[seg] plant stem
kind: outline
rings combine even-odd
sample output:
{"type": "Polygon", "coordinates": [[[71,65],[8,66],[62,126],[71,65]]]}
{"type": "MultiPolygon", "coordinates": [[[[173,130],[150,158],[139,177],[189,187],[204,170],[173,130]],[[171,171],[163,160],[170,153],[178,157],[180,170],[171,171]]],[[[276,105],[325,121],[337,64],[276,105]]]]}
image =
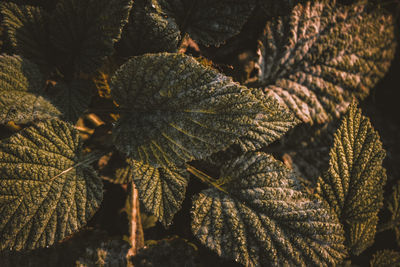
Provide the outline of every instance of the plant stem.
{"type": "Polygon", "coordinates": [[[206,174],[192,166],[188,164],[186,164],[186,170],[198,178],[203,182],[216,188],[221,191],[225,193],[227,193],[227,191],[217,184],[215,179],[206,174]]]}
{"type": "Polygon", "coordinates": [[[141,222],[139,200],[138,191],[135,186],[133,182],[130,183],[129,206],[128,214],[129,222],[129,228],[130,234],[129,238],[131,247],[128,251],[127,256],[128,267],[133,267],[133,265],[130,261],[129,258],[137,254],[138,250],[144,246],[144,237],[143,230],[141,222]]]}

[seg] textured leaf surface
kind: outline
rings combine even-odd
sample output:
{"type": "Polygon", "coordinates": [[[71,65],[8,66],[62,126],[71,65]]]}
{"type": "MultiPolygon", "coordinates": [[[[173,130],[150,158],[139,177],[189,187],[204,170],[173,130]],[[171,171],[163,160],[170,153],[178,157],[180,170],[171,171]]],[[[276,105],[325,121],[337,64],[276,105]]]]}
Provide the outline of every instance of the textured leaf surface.
{"type": "Polygon", "coordinates": [[[83,226],[94,213],[99,206],[102,199],[102,183],[89,163],[81,154],[81,148],[82,142],[77,131],[71,125],[61,121],[51,120],[24,129],[11,137],[0,142],[0,215],[1,219],[0,224],[0,249],[20,250],[25,249],[33,249],[48,246],[67,237],[83,226]]]}
{"type": "Polygon", "coordinates": [[[310,200],[298,190],[298,182],[291,171],[270,156],[264,153],[248,153],[228,163],[222,168],[220,179],[228,177],[231,182],[223,186],[229,195],[216,189],[208,189],[201,192],[194,200],[192,230],[202,243],[218,253],[222,257],[234,259],[247,266],[330,266],[341,260],[344,256],[343,235],[343,229],[336,216],[330,213],[328,207],[318,200],[310,200]]]}
{"type": "Polygon", "coordinates": [[[187,32],[192,39],[206,45],[218,45],[222,43],[227,39],[239,33],[242,27],[251,13],[255,5],[255,0],[222,0],[218,1],[210,0],[199,0],[195,1],[189,0],[159,0],[160,5],[167,16],[169,16],[175,19],[180,28],[181,32],[187,32]]]}
{"type": "Polygon", "coordinates": [[[279,16],[288,15],[293,7],[297,4],[301,2],[303,0],[258,0],[260,6],[268,16],[279,16]]]}
{"type": "Polygon", "coordinates": [[[295,124],[293,118],[277,117],[278,110],[272,111],[266,107],[252,95],[250,90],[234,82],[229,78],[208,67],[204,67],[191,57],[181,54],[161,53],[163,54],[150,54],[133,58],[120,68],[111,80],[111,88],[113,96],[121,108],[122,116],[113,131],[114,141],[118,149],[134,159],[156,167],[164,165],[181,165],[187,161],[204,158],[212,153],[223,149],[248,134],[244,142],[249,145],[257,141],[272,141],[284,132],[284,128],[288,129],[295,124]]]}
{"type": "Polygon", "coordinates": [[[281,17],[267,23],[266,27],[259,43],[259,59],[257,64],[259,81],[264,87],[265,93],[272,95],[295,112],[297,117],[305,122],[314,123],[323,123],[344,113],[354,96],[359,99],[363,99],[369,94],[369,90],[384,76],[394,56],[395,46],[394,29],[391,16],[376,10],[371,13],[366,12],[364,5],[358,4],[348,7],[337,7],[334,1],[311,1],[306,4],[296,6],[290,16],[281,17]]]}
{"type": "Polygon", "coordinates": [[[378,221],[378,217],[374,216],[369,219],[362,222],[356,222],[345,226],[346,235],[346,244],[349,245],[351,254],[356,255],[360,255],[364,250],[373,245],[375,238],[376,228],[378,221]]]}
{"type": "Polygon", "coordinates": [[[63,113],[62,117],[70,122],[75,123],[78,119],[88,107],[90,103],[92,94],[94,87],[92,83],[88,81],[82,80],[75,80],[69,83],[60,82],[56,84],[54,88],[51,89],[50,98],[52,99],[52,103],[63,113]]]}
{"type": "Polygon", "coordinates": [[[161,223],[166,227],[170,225],[176,212],[180,209],[185,196],[186,188],[188,183],[188,179],[186,171],[175,167],[163,168],[155,168],[149,165],[144,164],[141,162],[130,160],[129,163],[131,165],[133,174],[133,180],[139,192],[139,197],[141,202],[145,206],[146,211],[156,216],[161,223]]]}
{"type": "Polygon", "coordinates": [[[383,250],[376,252],[370,262],[370,267],[389,267],[400,266],[400,252],[392,250],[383,250]]]}
{"type": "MultiPolygon", "coordinates": [[[[386,182],[386,174],[385,170],[382,166],[382,162],[385,155],[378,133],[373,128],[368,119],[361,114],[361,110],[353,103],[334,136],[334,145],[330,152],[330,166],[327,172],[318,181],[318,193],[328,202],[332,209],[334,209],[341,221],[345,226],[346,234],[354,230],[355,224],[364,224],[376,217],[383,203],[383,188],[386,182]]],[[[357,245],[358,241],[353,238],[347,240],[349,248],[357,245]]],[[[358,226],[362,229],[366,226],[358,226]]],[[[356,231],[364,231],[360,229],[356,231]]]]}
{"type": "Polygon", "coordinates": [[[393,186],[393,192],[390,198],[388,205],[388,209],[391,213],[391,221],[393,224],[397,242],[398,246],[400,246],[400,182],[399,180],[395,186],[393,186]]]}
{"type": "Polygon", "coordinates": [[[3,3],[0,7],[3,18],[2,23],[7,31],[7,35],[11,45],[16,51],[20,55],[33,61],[41,66],[47,64],[48,40],[49,37],[47,28],[48,14],[42,9],[38,7],[28,6],[20,6],[14,3],[3,3]]]}
{"type": "Polygon", "coordinates": [[[154,0],[136,0],[134,2],[132,10],[130,14],[129,23],[125,26],[121,40],[122,46],[126,55],[140,55],[145,53],[168,52],[176,52],[178,47],[178,43],[180,39],[180,32],[178,26],[173,18],[163,15],[159,8],[158,3],[154,0]]]}
{"type": "Polygon", "coordinates": [[[59,116],[60,112],[45,98],[43,98],[45,82],[37,66],[33,63],[26,59],[16,56],[0,55],[0,123],[5,123],[9,121],[13,121],[16,123],[25,123],[37,120],[47,119],[59,116]]]}
{"type": "Polygon", "coordinates": [[[84,1],[78,0],[60,0],[52,16],[50,29],[52,41],[60,51],[65,60],[64,64],[72,64],[77,71],[92,72],[99,68],[106,56],[111,55],[114,51],[113,46],[115,42],[119,40],[122,30],[128,19],[129,11],[132,5],[132,0],[88,0],[84,1]]]}

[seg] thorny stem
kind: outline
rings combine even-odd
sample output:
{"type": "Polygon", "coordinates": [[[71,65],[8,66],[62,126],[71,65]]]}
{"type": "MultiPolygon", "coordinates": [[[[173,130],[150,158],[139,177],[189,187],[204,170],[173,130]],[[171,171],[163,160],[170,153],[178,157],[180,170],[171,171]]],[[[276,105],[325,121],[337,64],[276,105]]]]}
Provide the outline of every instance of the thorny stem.
{"type": "Polygon", "coordinates": [[[135,186],[133,182],[130,183],[129,206],[129,210],[127,211],[128,215],[129,223],[129,230],[130,234],[129,239],[131,246],[126,255],[128,264],[126,265],[129,267],[134,267],[129,258],[137,254],[138,250],[144,246],[144,237],[142,225],[141,221],[138,191],[135,186]]]}
{"type": "Polygon", "coordinates": [[[188,164],[186,164],[186,170],[205,183],[212,186],[216,188],[222,192],[226,193],[228,192],[219,185],[217,183],[213,178],[197,169],[194,167],[188,164]]]}

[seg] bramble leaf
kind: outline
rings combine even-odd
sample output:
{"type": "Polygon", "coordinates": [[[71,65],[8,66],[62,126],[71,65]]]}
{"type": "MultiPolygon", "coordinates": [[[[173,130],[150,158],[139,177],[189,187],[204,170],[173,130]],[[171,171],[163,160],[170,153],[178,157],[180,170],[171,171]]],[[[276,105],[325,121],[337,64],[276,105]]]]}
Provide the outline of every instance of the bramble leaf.
{"type": "Polygon", "coordinates": [[[188,178],[185,169],[180,169],[176,167],[155,168],[151,166],[138,161],[130,160],[129,163],[131,165],[133,176],[133,180],[138,190],[140,200],[143,204],[147,212],[152,214],[157,217],[160,222],[166,227],[170,225],[176,212],[180,210],[183,201],[185,197],[186,188],[188,183],[188,178]]]}
{"type": "MultiPolygon", "coordinates": [[[[364,244],[370,243],[365,237],[374,238],[374,234],[364,235],[354,233],[364,239],[362,242],[355,237],[352,232],[356,224],[370,224],[372,219],[377,217],[378,213],[383,204],[383,188],[386,182],[386,174],[385,170],[382,166],[382,162],[385,155],[378,133],[373,128],[367,117],[363,117],[355,102],[350,107],[339,128],[334,135],[334,144],[330,152],[330,166],[327,172],[318,179],[317,192],[324,199],[337,214],[340,220],[345,226],[346,235],[353,236],[347,240],[347,245],[353,251],[362,252],[357,247],[360,242],[364,244]]],[[[375,224],[368,227],[369,231],[375,232],[376,220],[375,224]]],[[[358,231],[364,231],[361,229],[367,227],[360,225],[358,231]]]]}
{"type": "Polygon", "coordinates": [[[205,45],[219,45],[229,38],[239,33],[242,27],[247,20],[255,6],[255,0],[222,0],[218,1],[210,0],[199,0],[195,1],[189,0],[158,0],[162,10],[166,15],[175,19],[180,28],[181,32],[187,32],[193,40],[197,41],[205,45]]]}
{"type": "Polygon", "coordinates": [[[390,198],[388,205],[388,209],[391,213],[391,219],[390,221],[393,226],[394,232],[395,230],[397,244],[400,246],[400,181],[398,181],[396,185],[393,186],[393,192],[390,198]]]}
{"type": "Polygon", "coordinates": [[[216,252],[222,257],[234,259],[246,266],[330,266],[341,261],[345,255],[343,229],[335,214],[331,214],[328,207],[324,205],[321,201],[308,199],[300,190],[297,179],[291,171],[268,154],[255,152],[245,154],[229,162],[222,168],[220,179],[228,177],[230,182],[222,186],[228,194],[214,188],[202,191],[194,200],[192,230],[195,235],[203,244],[216,252]]]}
{"type": "Polygon", "coordinates": [[[91,73],[97,70],[101,65],[106,57],[112,54],[114,50],[114,43],[119,40],[123,27],[127,22],[130,9],[132,5],[132,0],[88,0],[84,1],[78,0],[60,0],[52,14],[50,27],[51,39],[55,46],[60,50],[60,54],[65,60],[64,64],[73,66],[76,71],[82,71],[87,73],[91,73]]]}
{"type": "Polygon", "coordinates": [[[50,103],[47,99],[43,97],[44,93],[45,82],[36,64],[33,63],[26,59],[16,56],[0,55],[0,123],[4,124],[9,121],[13,121],[16,123],[27,123],[36,120],[42,120],[57,117],[60,115],[59,110],[50,103]]]}
{"type": "Polygon", "coordinates": [[[49,90],[50,91],[49,98],[51,98],[54,105],[63,113],[62,117],[66,120],[75,123],[78,119],[89,106],[91,99],[92,94],[94,87],[89,81],[83,80],[74,80],[69,83],[61,82],[57,83],[54,87],[49,90]]]}
{"type": "Polygon", "coordinates": [[[346,111],[353,98],[363,99],[369,94],[369,90],[385,75],[394,56],[396,45],[392,17],[381,10],[367,11],[365,5],[359,3],[348,7],[340,7],[335,5],[335,1],[310,1],[306,4],[296,6],[290,16],[280,17],[268,22],[259,43],[259,59],[257,64],[259,81],[264,88],[264,92],[275,97],[294,112],[299,119],[309,123],[324,123],[346,111]]]}
{"type": "Polygon", "coordinates": [[[279,115],[280,110],[270,110],[276,104],[270,103],[263,104],[253,95],[249,89],[234,82],[229,78],[212,69],[199,64],[196,60],[188,56],[180,54],[159,53],[161,54],[149,54],[132,58],[118,70],[111,80],[111,93],[121,109],[121,117],[113,131],[114,142],[117,148],[133,159],[155,167],[173,165],[181,166],[187,161],[195,159],[201,159],[217,151],[223,150],[235,142],[243,142],[243,147],[258,146],[256,142],[270,143],[296,124],[294,118],[285,114],[279,115]]]}
{"type": "Polygon", "coordinates": [[[370,262],[370,267],[387,267],[400,266],[400,252],[392,250],[384,249],[386,250],[381,250],[377,252],[373,255],[373,257],[370,262]]]}
{"type": "Polygon", "coordinates": [[[178,26],[173,18],[168,17],[162,14],[157,2],[154,0],[136,0],[133,5],[128,24],[124,28],[121,40],[121,44],[126,54],[131,56],[134,55],[140,55],[145,53],[168,52],[176,52],[178,48],[178,43],[180,39],[180,32],[178,26]]]}
{"type": "Polygon", "coordinates": [[[90,164],[93,158],[85,158],[81,151],[82,142],[77,131],[71,125],[61,121],[51,120],[33,125],[0,142],[0,215],[1,219],[0,224],[0,250],[8,249],[13,250],[32,249],[49,246],[79,230],[92,216],[99,206],[102,199],[102,184],[90,164]]]}
{"type": "Polygon", "coordinates": [[[49,36],[47,26],[49,14],[41,8],[37,7],[22,5],[20,6],[14,3],[3,3],[1,6],[1,13],[3,17],[2,24],[7,32],[7,36],[11,45],[19,55],[32,61],[41,66],[48,66],[49,36]]]}
{"type": "Polygon", "coordinates": [[[258,0],[260,6],[266,14],[273,17],[275,16],[279,16],[288,15],[292,9],[295,5],[301,2],[301,0],[258,0]]]}

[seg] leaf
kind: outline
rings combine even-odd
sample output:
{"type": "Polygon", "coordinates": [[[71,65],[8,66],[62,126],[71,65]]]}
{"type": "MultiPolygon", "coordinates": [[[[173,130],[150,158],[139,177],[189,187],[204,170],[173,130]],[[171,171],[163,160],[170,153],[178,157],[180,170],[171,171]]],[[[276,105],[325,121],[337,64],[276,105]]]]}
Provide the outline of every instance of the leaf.
{"type": "Polygon", "coordinates": [[[131,166],[133,174],[133,181],[139,192],[139,198],[147,211],[157,217],[160,222],[166,227],[170,225],[176,212],[180,210],[182,203],[185,198],[185,194],[188,181],[187,173],[184,169],[180,169],[176,167],[162,168],[156,168],[138,161],[130,160],[129,163],[131,166]]]}
{"type": "Polygon", "coordinates": [[[346,237],[347,243],[351,246],[349,251],[354,255],[360,255],[366,249],[374,244],[375,238],[376,229],[378,221],[378,217],[374,216],[369,219],[362,222],[356,222],[349,225],[345,225],[346,237]]]}
{"type": "Polygon", "coordinates": [[[126,242],[120,239],[109,239],[111,240],[104,241],[86,248],[84,254],[79,257],[74,266],[78,267],[101,266],[127,266],[127,260],[126,256],[129,249],[129,243],[126,242]]]}
{"type": "Polygon", "coordinates": [[[269,145],[269,144],[283,136],[290,129],[296,125],[299,121],[294,116],[292,112],[285,107],[279,104],[273,97],[263,94],[257,90],[252,89],[252,93],[256,96],[256,98],[262,101],[265,111],[256,115],[254,124],[248,126],[246,134],[237,141],[243,151],[254,151],[259,149],[263,146],[269,145]]]}
{"type": "Polygon", "coordinates": [[[388,205],[388,210],[389,210],[391,214],[391,218],[390,222],[392,223],[394,227],[393,228],[395,232],[397,244],[400,246],[400,181],[398,181],[396,185],[393,186],[393,192],[390,198],[388,205]]]}
{"type": "Polygon", "coordinates": [[[48,15],[46,11],[38,7],[23,5],[18,5],[14,3],[4,3],[0,5],[1,9],[1,13],[3,17],[2,24],[5,28],[10,43],[17,53],[25,58],[29,59],[45,69],[49,64],[48,58],[49,46],[49,35],[47,27],[48,19],[48,15]]]}
{"type": "Polygon", "coordinates": [[[400,264],[400,252],[392,250],[384,249],[386,250],[381,250],[375,253],[372,258],[370,262],[370,266],[373,267],[386,267],[399,266],[400,264]]]}
{"type": "Polygon", "coordinates": [[[249,144],[256,141],[271,142],[281,135],[284,130],[293,126],[296,122],[282,115],[282,119],[277,116],[278,110],[273,111],[265,106],[252,95],[250,90],[234,82],[229,78],[208,67],[203,66],[191,57],[181,54],[160,53],[162,54],[149,54],[132,58],[118,70],[111,80],[111,93],[121,109],[121,117],[113,130],[113,136],[116,147],[133,159],[156,167],[172,165],[182,166],[186,161],[204,158],[214,152],[222,150],[243,137],[243,143],[249,144]]]}
{"type": "MultiPolygon", "coordinates": [[[[383,204],[383,188],[386,182],[386,174],[385,170],[382,166],[382,162],[385,155],[378,133],[373,128],[368,119],[361,114],[361,110],[359,110],[354,102],[350,107],[339,128],[334,135],[334,144],[330,152],[330,166],[327,172],[323,176],[318,179],[318,184],[317,189],[318,193],[330,206],[337,214],[340,220],[345,226],[345,230],[348,235],[357,224],[368,224],[373,218],[377,218],[378,213],[383,204]]],[[[361,240],[351,239],[346,241],[349,248],[353,249],[361,240]]],[[[377,225],[370,225],[369,231],[377,225]]]]}
{"type": "Polygon", "coordinates": [[[180,39],[180,32],[175,20],[162,14],[157,2],[154,0],[136,0],[134,2],[132,10],[130,14],[129,22],[124,29],[120,43],[122,44],[124,55],[140,55],[145,53],[168,52],[176,52],[178,47],[178,43],[180,39]]]}
{"type": "Polygon", "coordinates": [[[291,12],[292,8],[297,4],[305,1],[297,0],[260,0],[258,1],[260,6],[267,15],[271,17],[287,15],[291,12]]]}
{"type": "Polygon", "coordinates": [[[60,0],[52,14],[50,27],[51,39],[54,44],[60,51],[61,56],[65,59],[64,64],[73,66],[75,71],[79,71],[91,73],[97,70],[101,65],[106,57],[111,55],[114,50],[114,43],[120,39],[122,28],[127,22],[130,9],[132,5],[132,0],[88,0],[84,1],[76,0],[60,0]]]}
{"type": "Polygon", "coordinates": [[[334,1],[310,1],[306,4],[296,6],[290,16],[280,17],[268,22],[259,43],[259,59],[257,64],[259,81],[265,93],[273,96],[293,111],[300,120],[309,123],[324,123],[346,111],[353,98],[364,99],[375,85],[386,73],[394,56],[396,44],[392,17],[379,9],[369,13],[363,4],[356,4],[349,7],[336,6],[334,1]]]}
{"type": "Polygon", "coordinates": [[[26,59],[16,56],[0,55],[0,123],[3,124],[13,120],[16,124],[23,123],[27,123],[36,120],[42,120],[57,117],[60,115],[59,110],[50,103],[47,99],[43,97],[45,82],[37,66],[33,63],[26,59]]]}
{"type": "Polygon", "coordinates": [[[94,86],[91,82],[83,80],[74,80],[68,83],[62,82],[57,83],[51,90],[52,91],[49,96],[52,100],[54,105],[63,113],[63,118],[68,121],[75,123],[78,119],[89,106],[94,88],[94,86]]]}
{"type": "Polygon", "coordinates": [[[152,241],[156,244],[148,245],[139,251],[136,255],[131,258],[132,265],[137,267],[152,266],[174,267],[181,266],[190,267],[199,266],[197,257],[198,255],[197,250],[194,245],[183,239],[176,237],[172,237],[172,238],[155,241],[152,241]]]}
{"type": "Polygon", "coordinates": [[[195,1],[189,0],[159,0],[159,4],[166,15],[175,19],[182,33],[187,31],[192,39],[205,45],[219,45],[229,38],[239,33],[242,27],[247,20],[255,6],[255,0],[222,0],[218,1],[210,0],[199,0],[195,1]]]}
{"type": "Polygon", "coordinates": [[[213,188],[202,191],[194,200],[192,230],[196,237],[205,245],[223,257],[233,259],[246,266],[333,266],[341,261],[345,255],[343,243],[344,239],[342,227],[337,218],[321,201],[308,199],[299,189],[298,181],[291,171],[268,154],[252,152],[243,155],[229,162],[222,168],[220,179],[229,177],[230,183],[223,185],[228,194],[213,188]]]}
{"type": "Polygon", "coordinates": [[[51,120],[25,128],[11,137],[0,142],[0,215],[1,219],[0,224],[0,250],[12,250],[33,249],[49,246],[61,240],[75,232],[87,223],[99,206],[102,199],[102,183],[89,163],[91,159],[85,158],[82,152],[82,142],[77,131],[71,125],[61,121],[51,120]]]}

